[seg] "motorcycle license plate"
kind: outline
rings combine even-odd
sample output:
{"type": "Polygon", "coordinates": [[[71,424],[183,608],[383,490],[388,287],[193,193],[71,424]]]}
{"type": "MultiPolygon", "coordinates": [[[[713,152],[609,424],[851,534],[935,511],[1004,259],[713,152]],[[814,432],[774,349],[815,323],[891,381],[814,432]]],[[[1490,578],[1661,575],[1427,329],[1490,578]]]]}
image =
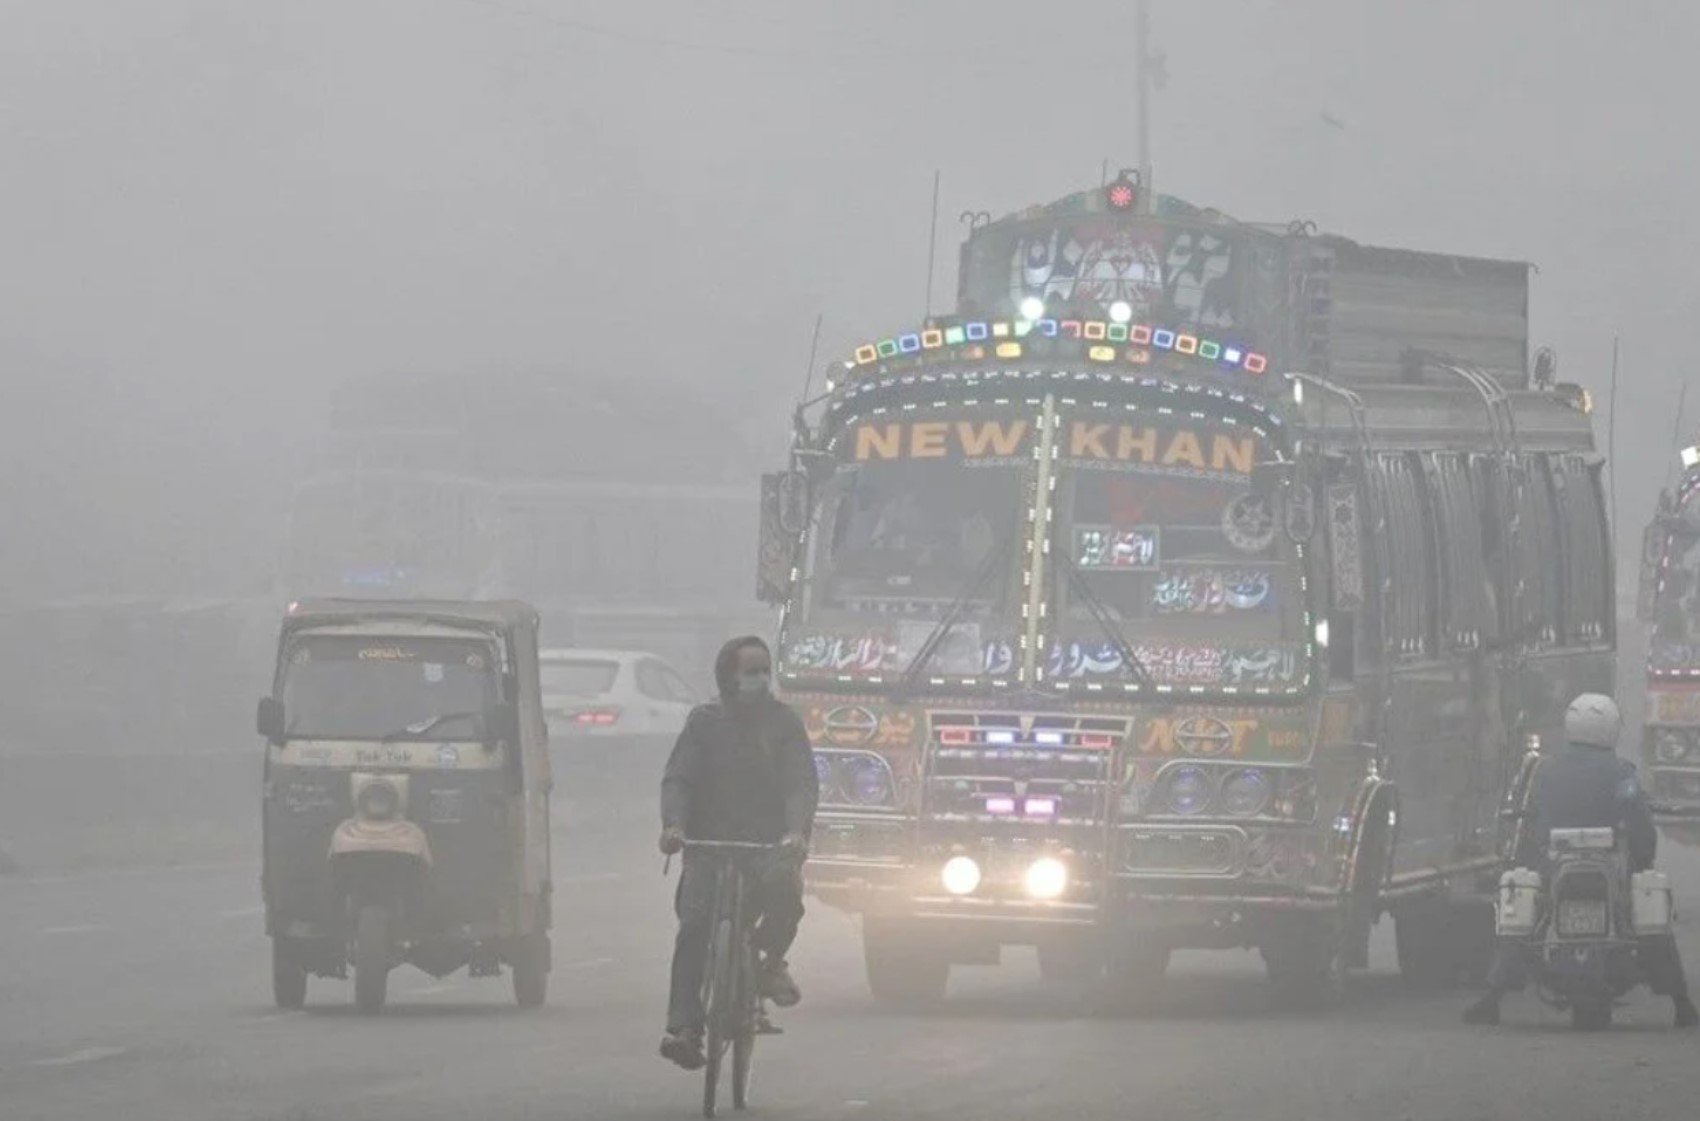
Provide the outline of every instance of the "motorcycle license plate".
{"type": "Polygon", "coordinates": [[[1560,902],[1557,913],[1557,932],[1562,936],[1604,935],[1607,931],[1607,905],[1605,901],[1593,900],[1571,900],[1560,902]]]}

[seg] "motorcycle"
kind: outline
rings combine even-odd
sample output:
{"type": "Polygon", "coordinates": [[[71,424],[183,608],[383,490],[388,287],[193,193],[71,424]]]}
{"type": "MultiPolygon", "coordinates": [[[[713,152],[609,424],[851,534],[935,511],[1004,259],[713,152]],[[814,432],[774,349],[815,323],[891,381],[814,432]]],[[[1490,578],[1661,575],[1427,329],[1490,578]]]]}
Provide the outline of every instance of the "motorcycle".
{"type": "Polygon", "coordinates": [[[1646,979],[1638,957],[1643,939],[1670,934],[1671,893],[1667,876],[1652,870],[1629,874],[1627,857],[1613,828],[1552,829],[1549,842],[1547,876],[1526,868],[1511,868],[1501,879],[1497,913],[1499,936],[1519,941],[1525,965],[1543,1002],[1556,1009],[1569,1012],[1574,1029],[1601,1030],[1610,1027],[1615,1003],[1646,979]]]}

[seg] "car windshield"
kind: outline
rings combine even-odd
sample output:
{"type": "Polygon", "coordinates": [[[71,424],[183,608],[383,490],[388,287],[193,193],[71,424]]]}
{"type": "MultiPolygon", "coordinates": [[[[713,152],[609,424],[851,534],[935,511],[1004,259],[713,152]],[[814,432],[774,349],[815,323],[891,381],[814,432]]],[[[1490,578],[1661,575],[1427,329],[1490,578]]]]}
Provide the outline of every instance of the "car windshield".
{"type": "Polygon", "coordinates": [[[457,713],[481,714],[497,697],[493,647],[486,641],[428,637],[309,635],[296,639],[287,650],[282,692],[290,738],[373,739],[413,739],[429,741],[466,741],[482,737],[482,716],[436,720],[457,713]]]}
{"type": "Polygon", "coordinates": [[[947,614],[956,609],[956,620],[927,661],[926,669],[957,676],[1011,671],[1019,626],[1020,570],[1032,423],[1014,414],[989,415],[970,410],[938,410],[938,416],[912,422],[853,426],[845,435],[844,457],[817,501],[800,610],[789,620],[784,648],[787,671],[834,675],[886,675],[904,670],[947,614]]]}
{"type": "Polygon", "coordinates": [[[1056,501],[1058,634],[1048,653],[1047,676],[1055,680],[1127,680],[1122,639],[1156,686],[1228,688],[1284,687],[1302,675],[1304,607],[1294,548],[1277,527],[1270,502],[1250,492],[1250,471],[1266,453],[1255,432],[1193,419],[1183,424],[1136,421],[1114,424],[1074,419],[1060,427],[1061,473],[1056,501]],[[1093,607],[1100,607],[1110,626],[1099,621],[1093,607]]]}
{"type": "Polygon", "coordinates": [[[541,687],[544,694],[557,696],[590,697],[605,694],[612,690],[620,667],[616,661],[596,659],[573,659],[569,660],[550,660],[542,663],[540,669],[541,687]]]}

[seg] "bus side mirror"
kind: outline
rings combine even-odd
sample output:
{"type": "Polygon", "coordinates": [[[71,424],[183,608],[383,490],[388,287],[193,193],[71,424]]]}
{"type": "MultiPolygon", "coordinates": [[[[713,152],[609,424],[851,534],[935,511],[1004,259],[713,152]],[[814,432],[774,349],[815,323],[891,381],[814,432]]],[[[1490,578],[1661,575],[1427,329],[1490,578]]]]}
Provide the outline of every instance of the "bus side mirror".
{"type": "Polygon", "coordinates": [[[761,505],[757,563],[757,599],[766,604],[782,604],[789,594],[795,546],[808,519],[808,478],[801,472],[789,471],[763,475],[761,487],[761,505]]]}
{"type": "Polygon", "coordinates": [[[1289,540],[1297,544],[1308,543],[1316,531],[1316,505],[1308,471],[1300,471],[1294,461],[1268,461],[1255,464],[1250,481],[1251,493],[1264,501],[1280,522],[1282,530],[1289,540]]]}
{"type": "Polygon", "coordinates": [[[280,743],[285,739],[286,733],[285,709],[281,701],[272,695],[261,698],[258,703],[256,715],[256,731],[270,743],[280,743]]]}

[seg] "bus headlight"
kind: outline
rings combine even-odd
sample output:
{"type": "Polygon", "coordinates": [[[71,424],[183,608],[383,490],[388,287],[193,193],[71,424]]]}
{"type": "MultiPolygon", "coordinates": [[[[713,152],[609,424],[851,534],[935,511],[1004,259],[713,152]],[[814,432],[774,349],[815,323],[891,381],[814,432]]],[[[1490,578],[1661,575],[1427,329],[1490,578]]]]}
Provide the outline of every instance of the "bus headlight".
{"type": "Polygon", "coordinates": [[[1679,763],[1689,756],[1692,744],[1688,733],[1681,730],[1665,728],[1655,732],[1655,754],[1660,763],[1679,763]]]}
{"type": "Polygon", "coordinates": [[[893,787],[889,767],[882,759],[871,756],[860,756],[847,759],[841,766],[847,777],[845,793],[858,805],[871,806],[889,806],[893,800],[893,787]]]}
{"type": "Polygon", "coordinates": [[[1068,867],[1061,861],[1052,857],[1042,857],[1034,862],[1027,870],[1024,882],[1026,893],[1032,898],[1040,900],[1050,900],[1058,898],[1066,891],[1069,879],[1068,867]]]}
{"type": "Polygon", "coordinates": [[[944,888],[950,895],[963,896],[970,895],[979,887],[982,877],[982,872],[977,862],[970,857],[959,855],[951,858],[944,865],[941,871],[941,880],[944,888]]]}
{"type": "Polygon", "coordinates": [[[1165,800],[1168,812],[1180,815],[1190,815],[1203,812],[1210,802],[1213,792],[1209,773],[1202,767],[1188,765],[1177,768],[1168,775],[1165,800]]]}
{"type": "Polygon", "coordinates": [[[1272,785],[1263,771],[1251,767],[1234,772],[1223,785],[1220,797],[1223,809],[1229,816],[1248,817],[1261,813],[1269,803],[1272,785]]]}

